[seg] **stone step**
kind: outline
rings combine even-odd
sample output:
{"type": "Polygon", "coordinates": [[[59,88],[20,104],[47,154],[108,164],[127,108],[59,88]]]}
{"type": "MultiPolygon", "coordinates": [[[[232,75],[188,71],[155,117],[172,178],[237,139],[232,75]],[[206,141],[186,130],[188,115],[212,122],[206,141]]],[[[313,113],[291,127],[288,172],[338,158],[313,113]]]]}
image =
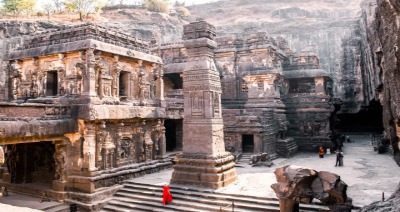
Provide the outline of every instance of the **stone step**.
{"type": "MultiPolygon", "coordinates": [[[[208,204],[213,204],[213,202],[206,202],[212,200],[219,200],[218,205],[229,205],[233,200],[235,204],[238,208],[242,208],[248,211],[262,209],[268,207],[273,211],[276,209],[279,211],[279,201],[275,198],[270,198],[255,196],[249,196],[237,194],[228,194],[220,193],[210,190],[202,190],[190,188],[186,188],[178,187],[171,185],[170,187],[174,197],[178,198],[193,197],[197,198],[189,201],[195,201],[198,199],[208,199],[206,200],[200,200],[208,204]]],[[[119,190],[121,191],[137,193],[144,192],[148,195],[158,196],[161,200],[162,186],[144,184],[131,182],[127,182],[123,189],[119,190]]],[[[316,203],[312,204],[305,204],[301,206],[303,210],[312,211],[317,211],[324,210],[328,211],[328,208],[321,204],[316,203]]]]}
{"type": "MultiPolygon", "coordinates": [[[[220,207],[224,207],[231,204],[234,200],[235,208],[244,209],[254,211],[262,211],[266,209],[266,208],[279,211],[279,204],[275,201],[264,202],[260,200],[261,201],[254,201],[246,200],[248,201],[242,199],[229,197],[229,195],[225,195],[224,199],[222,196],[212,195],[197,194],[193,192],[187,193],[184,192],[180,193],[177,191],[171,191],[173,194],[174,201],[177,200],[188,201],[192,203],[199,203],[209,205],[215,205],[220,207]]],[[[140,193],[142,194],[146,193],[149,196],[156,196],[161,202],[162,196],[162,189],[158,192],[146,191],[148,192],[135,189],[128,189],[123,192],[118,192],[119,195],[125,194],[127,198],[131,196],[129,194],[135,193],[134,194],[140,193]]]]}
{"type": "Polygon", "coordinates": [[[220,207],[196,203],[183,200],[179,200],[173,199],[173,202],[166,204],[168,205],[163,205],[160,198],[154,198],[144,195],[137,195],[139,194],[133,195],[133,194],[128,197],[116,197],[103,208],[108,209],[108,205],[110,204],[114,206],[121,207],[128,209],[128,211],[134,211],[132,207],[138,207],[135,205],[140,205],[142,209],[148,208],[144,211],[181,211],[194,212],[219,211],[220,207]]]}
{"type": "Polygon", "coordinates": [[[143,205],[144,201],[132,199],[116,199],[111,201],[110,201],[107,206],[102,209],[102,211],[164,211],[162,212],[185,211],[192,212],[197,211],[190,208],[187,208],[178,206],[171,204],[163,205],[162,206],[161,201],[157,202],[146,201],[143,205]]]}
{"type": "MultiPolygon", "coordinates": [[[[133,181],[126,181],[124,187],[118,191],[102,210],[105,211],[189,211],[219,211],[223,209],[222,211],[232,211],[231,205],[233,201],[235,206],[235,211],[279,211],[279,201],[275,198],[270,198],[254,196],[249,196],[238,194],[227,194],[215,192],[214,190],[208,189],[201,189],[194,187],[182,187],[174,185],[170,186],[171,192],[173,196],[173,202],[164,206],[161,202],[162,198],[162,185],[153,185],[141,183],[137,183],[133,181]]],[[[300,204],[301,211],[330,211],[327,207],[320,204],[300,204]]]]}

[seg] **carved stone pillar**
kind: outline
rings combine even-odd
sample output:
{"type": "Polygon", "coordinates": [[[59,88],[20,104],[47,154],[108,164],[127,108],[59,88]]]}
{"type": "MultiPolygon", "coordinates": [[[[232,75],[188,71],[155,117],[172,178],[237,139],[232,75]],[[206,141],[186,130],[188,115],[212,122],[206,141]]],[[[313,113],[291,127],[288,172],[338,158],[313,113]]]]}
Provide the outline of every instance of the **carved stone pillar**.
{"type": "Polygon", "coordinates": [[[325,89],[324,77],[316,77],[314,78],[315,86],[315,93],[318,95],[325,95],[326,92],[325,89]]]}
{"type": "Polygon", "coordinates": [[[184,45],[188,52],[188,61],[185,66],[183,79],[184,97],[184,108],[185,118],[183,124],[183,153],[177,156],[177,163],[174,167],[174,171],[172,175],[171,183],[208,187],[214,189],[226,186],[237,180],[234,157],[231,153],[225,151],[223,128],[223,123],[220,106],[221,88],[219,73],[216,69],[213,58],[216,42],[212,40],[215,36],[215,27],[204,21],[189,24],[184,26],[184,45]]]}
{"type": "Polygon", "coordinates": [[[56,146],[54,155],[55,167],[55,172],[54,179],[52,183],[52,189],[56,191],[64,191],[67,183],[67,147],[65,142],[61,141],[60,142],[56,142],[56,146]]]}
{"type": "Polygon", "coordinates": [[[97,82],[96,82],[98,79],[96,77],[95,67],[96,61],[94,53],[94,49],[87,49],[85,54],[82,54],[82,58],[84,58],[86,62],[87,68],[85,75],[84,82],[84,86],[83,95],[90,96],[95,96],[97,95],[96,86],[97,82]]]}
{"type": "Polygon", "coordinates": [[[157,82],[156,95],[158,100],[163,101],[164,99],[164,88],[163,73],[164,75],[163,71],[163,67],[164,66],[160,65],[158,67],[158,77],[157,82]]]}
{"type": "Polygon", "coordinates": [[[83,154],[83,168],[88,171],[95,171],[97,170],[96,165],[96,154],[95,156],[96,150],[96,146],[95,131],[95,127],[93,123],[87,123],[86,125],[86,129],[84,132],[83,154]]]}

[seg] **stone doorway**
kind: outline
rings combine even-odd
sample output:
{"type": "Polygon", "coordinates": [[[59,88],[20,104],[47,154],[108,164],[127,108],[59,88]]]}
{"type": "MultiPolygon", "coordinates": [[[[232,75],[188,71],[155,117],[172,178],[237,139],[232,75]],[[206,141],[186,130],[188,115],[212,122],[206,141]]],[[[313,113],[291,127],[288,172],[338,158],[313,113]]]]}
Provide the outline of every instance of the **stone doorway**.
{"type": "Polygon", "coordinates": [[[129,72],[121,72],[119,78],[119,95],[120,97],[124,97],[128,96],[129,80],[129,72]]]}
{"type": "Polygon", "coordinates": [[[253,153],[254,151],[254,135],[244,134],[242,136],[242,149],[243,153],[253,153]]]}
{"type": "Polygon", "coordinates": [[[58,93],[58,75],[57,71],[49,71],[47,72],[46,85],[46,96],[56,96],[58,93]]]}
{"type": "Polygon", "coordinates": [[[14,155],[10,157],[14,158],[6,165],[13,168],[10,169],[15,169],[11,177],[11,183],[32,183],[51,184],[53,180],[54,174],[54,160],[53,156],[55,148],[55,145],[50,142],[38,142],[36,143],[28,143],[12,145],[8,145],[7,148],[15,148],[14,155]],[[15,162],[15,165],[9,164],[15,162]]]}
{"type": "Polygon", "coordinates": [[[178,151],[182,150],[182,120],[175,120],[169,119],[171,120],[165,120],[164,124],[166,131],[165,135],[166,137],[166,151],[178,151]]]}

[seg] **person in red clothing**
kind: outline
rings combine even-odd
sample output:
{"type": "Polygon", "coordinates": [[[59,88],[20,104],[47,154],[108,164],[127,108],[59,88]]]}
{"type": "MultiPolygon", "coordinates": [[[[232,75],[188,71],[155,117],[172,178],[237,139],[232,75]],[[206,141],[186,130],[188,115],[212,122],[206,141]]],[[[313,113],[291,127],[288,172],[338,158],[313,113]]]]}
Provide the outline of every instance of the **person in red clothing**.
{"type": "Polygon", "coordinates": [[[319,152],[319,157],[322,158],[323,158],[325,153],[325,149],[321,146],[320,145],[319,152]]]}
{"type": "Polygon", "coordinates": [[[168,184],[165,184],[163,187],[163,195],[162,204],[164,205],[170,202],[172,202],[172,194],[170,192],[170,188],[168,184]]]}

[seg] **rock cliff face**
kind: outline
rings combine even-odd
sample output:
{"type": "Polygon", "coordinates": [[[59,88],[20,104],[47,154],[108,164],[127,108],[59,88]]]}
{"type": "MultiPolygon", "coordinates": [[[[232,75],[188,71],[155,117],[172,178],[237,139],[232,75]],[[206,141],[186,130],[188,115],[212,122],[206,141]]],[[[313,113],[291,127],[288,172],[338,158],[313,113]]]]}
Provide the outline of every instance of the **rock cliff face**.
{"type": "Polygon", "coordinates": [[[335,83],[333,91],[336,97],[341,98],[343,104],[340,113],[355,113],[359,111],[362,106],[368,103],[364,98],[361,71],[362,73],[361,42],[362,38],[360,26],[360,15],[361,9],[360,4],[362,0],[354,0],[350,1],[340,0],[238,0],[231,0],[202,5],[197,5],[190,8],[193,16],[203,17],[217,27],[217,34],[220,36],[226,34],[234,34],[251,33],[255,31],[265,31],[275,37],[280,36],[284,37],[288,40],[290,48],[294,51],[300,52],[304,50],[310,50],[316,52],[320,59],[320,64],[322,68],[330,72],[335,83]]]}
{"type": "Polygon", "coordinates": [[[369,0],[364,2],[361,22],[363,26],[362,28],[363,40],[362,45],[364,62],[363,73],[365,98],[368,100],[379,100],[383,107],[383,124],[385,129],[384,138],[390,140],[395,159],[399,165],[400,163],[399,141],[400,133],[400,110],[399,106],[400,100],[400,75],[399,71],[400,67],[400,39],[398,35],[400,34],[400,2],[396,0],[369,0]]]}

